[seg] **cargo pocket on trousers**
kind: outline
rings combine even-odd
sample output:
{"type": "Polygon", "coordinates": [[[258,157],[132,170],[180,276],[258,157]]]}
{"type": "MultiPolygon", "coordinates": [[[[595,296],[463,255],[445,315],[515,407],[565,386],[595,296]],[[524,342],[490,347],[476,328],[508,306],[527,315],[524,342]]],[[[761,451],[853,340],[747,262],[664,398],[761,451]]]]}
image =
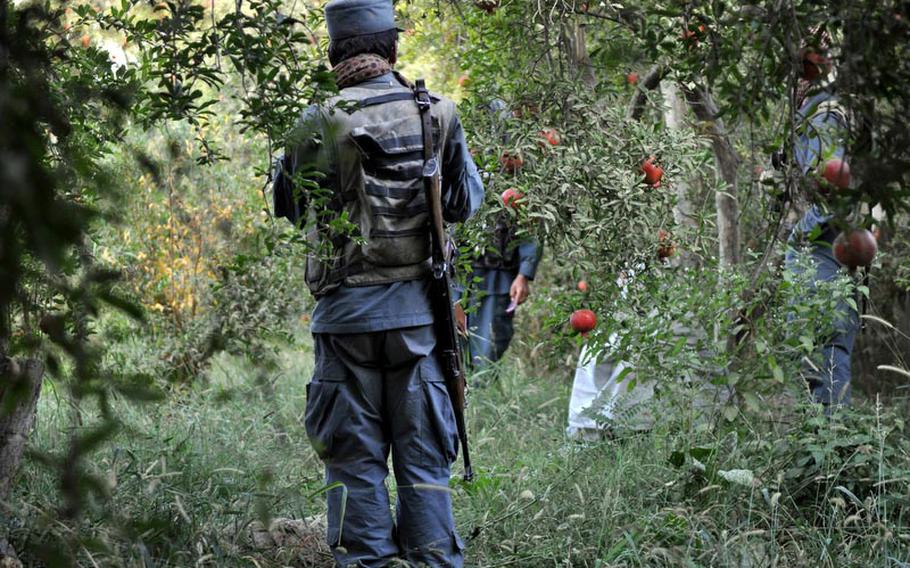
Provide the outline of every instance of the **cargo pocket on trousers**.
{"type": "Polygon", "coordinates": [[[305,429],[310,442],[319,457],[324,461],[330,461],[333,457],[333,441],[336,436],[338,427],[341,422],[341,412],[337,408],[341,391],[342,381],[322,380],[312,380],[306,387],[306,396],[305,429]]]}
{"type": "Polygon", "coordinates": [[[428,466],[449,466],[456,460],[458,437],[454,414],[446,386],[444,377],[435,362],[428,356],[420,365],[421,383],[424,393],[426,412],[426,419],[429,423],[426,433],[430,439],[424,440],[424,447],[428,450],[432,447],[435,451],[424,451],[424,464],[428,466]]]}

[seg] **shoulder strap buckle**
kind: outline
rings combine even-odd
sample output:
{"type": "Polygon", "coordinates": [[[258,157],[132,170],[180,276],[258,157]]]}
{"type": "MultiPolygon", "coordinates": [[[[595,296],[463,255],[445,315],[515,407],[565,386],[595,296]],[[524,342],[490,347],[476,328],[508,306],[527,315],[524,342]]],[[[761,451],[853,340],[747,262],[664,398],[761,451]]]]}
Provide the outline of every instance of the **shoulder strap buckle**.
{"type": "Polygon", "coordinates": [[[422,176],[425,178],[431,178],[435,176],[439,173],[439,166],[438,161],[435,155],[428,160],[426,160],[422,169],[422,176]]]}
{"type": "Polygon", "coordinates": [[[421,112],[424,112],[431,107],[431,99],[428,91],[426,87],[424,79],[417,79],[415,83],[414,92],[418,107],[421,112]]]}

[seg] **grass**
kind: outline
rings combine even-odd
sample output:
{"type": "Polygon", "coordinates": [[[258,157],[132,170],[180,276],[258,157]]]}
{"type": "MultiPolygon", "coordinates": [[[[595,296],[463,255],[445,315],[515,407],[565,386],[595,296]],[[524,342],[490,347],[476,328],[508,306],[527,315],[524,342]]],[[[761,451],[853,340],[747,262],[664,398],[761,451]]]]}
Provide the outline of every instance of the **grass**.
{"type": "MultiPolygon", "coordinates": [[[[468,566],[807,566],[906,566],[910,559],[910,448],[899,417],[875,407],[832,420],[801,413],[795,425],[763,425],[756,419],[718,425],[685,417],[686,410],[667,411],[650,433],[586,444],[565,441],[563,432],[572,372],[525,367],[528,359],[512,354],[493,385],[471,391],[469,415],[473,456],[480,475],[470,487],[453,480],[458,530],[467,543],[468,566]],[[723,477],[736,468],[751,471],[756,481],[742,486],[723,477]]],[[[228,545],[251,522],[269,515],[300,518],[322,513],[322,471],[304,433],[305,385],[311,373],[312,353],[306,342],[301,348],[281,350],[279,372],[263,379],[253,363],[222,354],[215,359],[206,380],[176,391],[161,404],[137,406],[119,401],[115,407],[125,426],[115,439],[92,455],[90,469],[105,480],[106,494],[93,499],[80,522],[58,522],[55,513],[61,502],[54,472],[30,459],[21,473],[14,502],[21,507],[11,539],[30,558],[74,557],[84,566],[279,566],[303,563],[228,545]]],[[[41,400],[39,422],[31,444],[40,451],[61,452],[65,446],[74,410],[49,387],[41,400]]]]}

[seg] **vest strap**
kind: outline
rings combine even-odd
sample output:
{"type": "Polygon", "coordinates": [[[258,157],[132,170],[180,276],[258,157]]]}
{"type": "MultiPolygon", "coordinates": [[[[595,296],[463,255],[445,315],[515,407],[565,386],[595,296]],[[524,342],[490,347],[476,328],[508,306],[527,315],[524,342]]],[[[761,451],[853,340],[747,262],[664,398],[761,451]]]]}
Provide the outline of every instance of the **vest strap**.
{"type": "Polygon", "coordinates": [[[418,205],[403,208],[399,208],[379,206],[373,206],[372,211],[374,215],[378,215],[390,217],[400,217],[404,218],[408,217],[412,217],[428,211],[426,203],[418,205]]]}
{"type": "Polygon", "coordinates": [[[371,238],[395,238],[416,236],[429,235],[429,227],[419,227],[414,229],[394,230],[383,230],[375,229],[371,230],[370,235],[371,238]]]}
{"type": "MultiPolygon", "coordinates": [[[[391,102],[407,100],[411,101],[415,98],[412,92],[408,91],[409,92],[394,92],[367,98],[358,101],[357,106],[358,110],[364,108],[384,104],[391,102]]],[[[431,97],[432,102],[437,102],[440,100],[436,97],[431,97]]]]}
{"type": "Polygon", "coordinates": [[[371,196],[380,197],[400,199],[411,199],[415,197],[422,191],[422,187],[398,187],[382,185],[365,181],[364,187],[366,194],[371,196]]]}
{"type": "Polygon", "coordinates": [[[383,167],[379,165],[363,163],[364,172],[373,177],[386,180],[397,181],[408,181],[416,179],[420,177],[423,171],[421,165],[413,165],[400,168],[383,167]]]}

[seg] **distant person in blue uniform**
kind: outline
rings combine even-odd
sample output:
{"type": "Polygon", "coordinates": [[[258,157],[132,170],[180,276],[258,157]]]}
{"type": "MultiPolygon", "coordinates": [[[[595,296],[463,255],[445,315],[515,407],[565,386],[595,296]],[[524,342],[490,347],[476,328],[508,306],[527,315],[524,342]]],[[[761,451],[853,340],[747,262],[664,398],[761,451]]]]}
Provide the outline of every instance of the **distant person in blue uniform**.
{"type": "Polygon", "coordinates": [[[540,248],[533,239],[517,239],[515,223],[505,212],[496,218],[490,242],[473,263],[473,272],[470,282],[467,306],[468,320],[468,340],[472,366],[480,370],[490,363],[499,361],[509,346],[514,333],[514,317],[517,307],[524,303],[530,295],[530,283],[534,280],[541,257],[540,248]]]}
{"type": "MultiPolygon", "coordinates": [[[[803,50],[803,74],[799,86],[797,137],[793,157],[798,168],[809,177],[817,177],[817,169],[827,160],[833,158],[843,159],[848,127],[847,111],[839,103],[829,80],[832,70],[827,55],[827,38],[824,34],[817,36],[818,43],[803,50]]],[[[856,309],[845,301],[840,301],[833,310],[834,330],[823,340],[820,350],[820,366],[806,367],[809,388],[815,400],[825,405],[850,404],[851,361],[854,344],[859,328],[859,315],[856,309]]],[[[799,271],[797,250],[808,249],[815,272],[812,279],[815,283],[835,280],[843,273],[841,264],[834,257],[832,245],[839,231],[831,223],[832,217],[824,203],[815,203],[808,209],[791,234],[786,262],[787,270],[799,271]]]]}
{"type": "MultiPolygon", "coordinates": [[[[471,274],[467,281],[468,294],[464,306],[468,314],[467,319],[468,350],[473,370],[479,370],[500,360],[509,346],[514,333],[513,323],[516,310],[530,296],[530,283],[534,280],[541,257],[541,249],[533,238],[517,238],[517,221],[505,211],[496,216],[492,225],[485,233],[490,236],[489,241],[476,251],[471,274]]],[[[494,99],[481,107],[490,113],[492,134],[507,145],[510,138],[506,126],[512,114],[502,99],[494,99]]]]}
{"type": "MultiPolygon", "coordinates": [[[[460,567],[464,564],[463,544],[455,530],[448,482],[457,451],[457,434],[452,407],[434,350],[436,343],[430,300],[430,226],[422,176],[422,122],[409,83],[392,69],[397,57],[397,33],[391,0],[333,0],[324,7],[330,41],[328,54],[341,93],[304,114],[274,175],[275,213],[307,228],[313,250],[307,263],[306,280],[317,301],[312,317],[316,369],[307,388],[306,431],[325,468],[327,485],[339,485],[328,491],[328,540],[337,566],[380,567],[400,561],[409,566],[460,567]],[[397,500],[393,519],[386,482],[390,452],[397,484],[397,500]],[[318,171],[318,192],[293,181],[318,171]]],[[[433,95],[434,148],[441,161],[442,196],[446,222],[466,221],[482,203],[484,190],[452,101],[433,95]]]]}

